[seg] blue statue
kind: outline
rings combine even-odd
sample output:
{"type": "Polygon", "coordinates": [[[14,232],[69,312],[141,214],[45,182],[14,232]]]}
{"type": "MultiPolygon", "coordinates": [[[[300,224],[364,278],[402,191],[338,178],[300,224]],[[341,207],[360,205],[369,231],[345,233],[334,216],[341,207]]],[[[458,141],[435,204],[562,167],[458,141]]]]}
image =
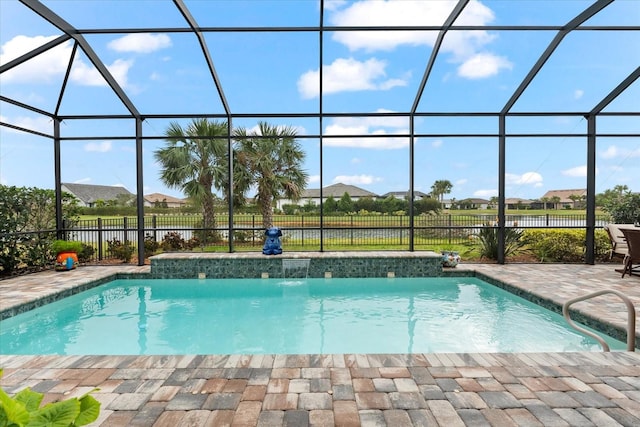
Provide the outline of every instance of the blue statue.
{"type": "Polygon", "coordinates": [[[263,248],[263,254],[268,255],[277,255],[282,253],[281,242],[280,237],[282,236],[282,232],[279,228],[275,227],[271,227],[265,231],[266,239],[263,248]]]}

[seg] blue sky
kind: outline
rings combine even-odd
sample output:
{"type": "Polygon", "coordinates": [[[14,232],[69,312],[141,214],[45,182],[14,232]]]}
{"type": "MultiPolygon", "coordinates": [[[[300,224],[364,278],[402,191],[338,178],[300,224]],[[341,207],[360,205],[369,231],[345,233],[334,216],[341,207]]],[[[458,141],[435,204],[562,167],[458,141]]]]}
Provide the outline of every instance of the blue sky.
{"type": "MultiPolygon", "coordinates": [[[[320,131],[324,136],[322,154],[322,185],[341,183],[356,185],[378,194],[409,189],[409,117],[358,117],[356,113],[410,112],[438,33],[434,31],[325,31],[323,35],[323,112],[347,113],[355,116],[323,118],[322,130],[316,118],[266,118],[272,124],[295,126],[306,154],[305,168],[310,178],[308,188],[320,187],[320,131]]],[[[315,32],[248,32],[206,32],[205,39],[232,114],[317,113],[319,108],[319,35],[315,32]]],[[[84,36],[142,114],[219,114],[225,112],[193,33],[155,32],[131,34],[88,34],[84,36]]],[[[417,112],[500,112],[557,32],[553,31],[457,31],[448,32],[418,105],[417,112]]],[[[592,31],[573,31],[564,40],[512,108],[512,112],[588,112],[640,64],[640,31],[592,31]]],[[[436,135],[415,139],[415,190],[427,192],[436,180],[447,179],[454,184],[449,198],[496,197],[498,184],[498,137],[442,137],[437,134],[497,134],[499,121],[494,117],[416,117],[415,133],[436,135]]],[[[60,127],[62,136],[94,136],[100,139],[62,141],[62,182],[122,186],[136,193],[135,141],[113,138],[136,133],[133,119],[65,120],[60,127]]],[[[506,161],[506,197],[539,198],[548,190],[586,188],[586,137],[508,137],[506,161]]],[[[313,0],[284,0],[224,1],[184,0],[196,21],[201,27],[311,27],[319,24],[320,2],[313,0]]],[[[172,1],[49,1],[41,2],[78,29],[188,27],[172,1]]],[[[325,1],[324,25],[340,27],[389,25],[400,26],[440,25],[450,13],[456,1],[325,1]]],[[[54,111],[73,45],[70,41],[0,75],[1,95],[49,111],[54,111]]],[[[581,0],[471,1],[455,24],[460,25],[564,25],[594,2],[581,0]]],[[[0,130],[0,184],[54,188],[53,141],[2,126],[0,130]]],[[[60,107],[60,114],[127,114],[126,108],[106,85],[85,54],[78,51],[60,107]]],[[[15,0],[0,0],[0,61],[1,65],[61,35],[60,31],[15,0]]],[[[598,193],[619,184],[640,192],[640,137],[624,136],[598,138],[596,186],[598,193]]],[[[587,134],[587,121],[581,116],[561,115],[553,117],[508,117],[507,132],[517,134],[587,134]]],[[[583,25],[640,26],[640,0],[616,0],[583,25]]],[[[158,192],[182,198],[181,192],[163,186],[152,153],[164,144],[160,138],[143,142],[144,194],[158,192]]],[[[0,100],[0,121],[52,134],[50,119],[0,100]]],[[[640,134],[640,116],[600,117],[596,123],[599,134],[640,134]]],[[[640,111],[640,80],[636,82],[603,111],[640,111]]],[[[143,122],[143,136],[162,136],[170,120],[152,118],[143,122]]],[[[234,125],[253,129],[258,119],[233,118],[234,125]]]]}

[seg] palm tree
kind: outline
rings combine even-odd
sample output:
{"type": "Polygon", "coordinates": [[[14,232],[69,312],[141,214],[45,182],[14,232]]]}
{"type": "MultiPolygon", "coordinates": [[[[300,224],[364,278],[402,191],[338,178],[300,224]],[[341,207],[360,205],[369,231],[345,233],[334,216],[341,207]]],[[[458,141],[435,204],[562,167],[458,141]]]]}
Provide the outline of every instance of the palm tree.
{"type": "Polygon", "coordinates": [[[443,202],[444,194],[449,194],[453,188],[453,184],[448,180],[436,180],[431,187],[432,195],[442,203],[443,202]]]}
{"type": "Polygon", "coordinates": [[[180,189],[189,197],[194,199],[202,205],[203,213],[203,228],[207,230],[216,228],[214,205],[215,196],[212,187],[224,190],[228,181],[228,127],[227,122],[210,121],[206,118],[194,119],[184,130],[178,122],[171,122],[165,132],[167,146],[154,151],[154,157],[162,166],[160,178],[168,187],[180,189]]]}
{"type": "Polygon", "coordinates": [[[239,145],[237,156],[239,162],[251,177],[251,184],[257,187],[256,201],[259,206],[262,215],[264,228],[269,228],[273,226],[273,202],[279,198],[285,198],[295,201],[299,200],[307,182],[307,173],[301,168],[306,154],[296,140],[297,135],[294,128],[287,126],[274,126],[264,122],[258,122],[258,130],[247,133],[247,129],[239,128],[234,131],[234,135],[239,145]]]}

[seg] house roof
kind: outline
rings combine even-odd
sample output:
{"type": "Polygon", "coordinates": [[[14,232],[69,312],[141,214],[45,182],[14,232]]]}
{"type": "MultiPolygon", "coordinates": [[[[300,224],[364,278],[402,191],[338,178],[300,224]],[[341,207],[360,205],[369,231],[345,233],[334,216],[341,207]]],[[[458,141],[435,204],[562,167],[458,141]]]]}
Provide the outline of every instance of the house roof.
{"type": "Polygon", "coordinates": [[[556,196],[560,198],[560,202],[569,203],[569,202],[574,203],[569,197],[573,195],[578,196],[586,196],[586,189],[567,189],[565,190],[551,190],[546,192],[542,197],[545,198],[550,199],[556,196]]]}
{"type": "Polygon", "coordinates": [[[490,201],[485,199],[479,198],[467,198],[459,201],[462,202],[477,204],[489,204],[490,202],[490,201]]]}
{"type": "Polygon", "coordinates": [[[145,195],[144,198],[147,202],[153,203],[160,202],[164,202],[178,204],[182,204],[186,203],[184,199],[181,199],[167,195],[159,193],[150,193],[152,194],[145,195]]]}
{"type": "Polygon", "coordinates": [[[85,203],[92,203],[98,200],[115,200],[120,195],[134,196],[134,194],[128,191],[125,187],[117,186],[93,185],[86,184],[62,183],[60,184],[70,193],[85,203]]]}
{"type": "MultiPolygon", "coordinates": [[[[384,198],[386,198],[390,196],[392,196],[402,198],[408,196],[409,192],[410,191],[392,191],[384,194],[379,197],[384,198]]],[[[423,198],[425,197],[429,197],[429,195],[420,191],[414,191],[414,197],[419,197],[423,198]]]]}
{"type": "MultiPolygon", "coordinates": [[[[323,188],[323,197],[328,197],[341,198],[346,192],[351,197],[379,197],[376,194],[358,187],[351,185],[349,185],[338,183],[323,188]]],[[[320,189],[307,189],[302,194],[301,198],[320,198],[320,189]]]]}
{"type": "Polygon", "coordinates": [[[505,204],[517,204],[519,203],[524,205],[533,203],[533,201],[529,199],[515,198],[506,198],[505,200],[505,204]]]}

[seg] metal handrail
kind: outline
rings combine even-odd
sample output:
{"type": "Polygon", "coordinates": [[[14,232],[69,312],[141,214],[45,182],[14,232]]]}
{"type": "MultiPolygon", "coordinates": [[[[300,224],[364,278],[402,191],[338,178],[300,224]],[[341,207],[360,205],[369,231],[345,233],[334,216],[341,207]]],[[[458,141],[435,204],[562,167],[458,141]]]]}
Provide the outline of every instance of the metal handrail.
{"type": "Polygon", "coordinates": [[[595,292],[579,297],[571,299],[565,302],[562,309],[564,317],[573,328],[593,338],[600,343],[605,353],[610,351],[609,345],[600,336],[581,327],[574,323],[570,317],[569,308],[572,304],[578,302],[598,296],[611,293],[620,297],[627,307],[628,316],[627,317],[627,351],[635,351],[635,341],[636,319],[635,307],[628,297],[619,291],[609,289],[611,290],[603,290],[595,292]]]}

